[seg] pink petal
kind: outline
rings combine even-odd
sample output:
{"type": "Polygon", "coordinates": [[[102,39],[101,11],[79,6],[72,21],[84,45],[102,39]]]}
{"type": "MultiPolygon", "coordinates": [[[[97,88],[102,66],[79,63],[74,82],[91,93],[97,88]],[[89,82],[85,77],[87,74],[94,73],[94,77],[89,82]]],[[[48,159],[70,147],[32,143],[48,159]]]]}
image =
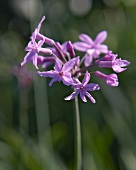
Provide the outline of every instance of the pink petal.
{"type": "Polygon", "coordinates": [[[87,50],[88,49],[92,47],[86,43],[82,42],[75,42],[73,45],[75,49],[79,51],[86,52],[87,50]]]}
{"type": "Polygon", "coordinates": [[[100,53],[104,53],[104,54],[108,52],[108,46],[106,45],[99,45],[95,48],[97,48],[97,51],[98,49],[100,53]]]}
{"type": "Polygon", "coordinates": [[[86,90],[89,91],[87,90],[92,91],[99,90],[100,88],[100,86],[99,85],[94,83],[89,83],[91,84],[87,84],[85,87],[86,90]]]}
{"type": "Polygon", "coordinates": [[[93,55],[94,54],[90,55],[86,53],[84,57],[85,57],[84,65],[87,67],[92,63],[93,59],[93,55]]]}
{"type": "Polygon", "coordinates": [[[103,31],[99,33],[96,37],[94,41],[94,43],[95,45],[100,44],[104,41],[105,41],[105,40],[107,37],[107,31],[103,31]]]}
{"type": "Polygon", "coordinates": [[[93,40],[91,39],[92,38],[85,34],[80,34],[79,37],[80,40],[90,45],[93,45],[93,40]]]}
{"type": "Polygon", "coordinates": [[[62,64],[61,60],[57,58],[56,61],[54,68],[57,72],[61,72],[62,68],[62,64]]]}
{"type": "Polygon", "coordinates": [[[52,78],[58,75],[58,73],[52,70],[51,71],[47,71],[43,72],[45,71],[42,72],[38,71],[37,74],[43,77],[51,77],[52,78]]]}
{"type": "Polygon", "coordinates": [[[37,69],[38,69],[37,62],[38,54],[36,52],[35,55],[33,57],[33,64],[36,68],[37,69]]]}
{"type": "Polygon", "coordinates": [[[62,69],[64,72],[68,72],[69,71],[75,66],[79,59],[79,57],[77,57],[72,59],[71,59],[67,62],[65,63],[62,69]]]}
{"type": "Polygon", "coordinates": [[[95,99],[87,92],[84,94],[94,103],[96,103],[95,99]]]}
{"type": "Polygon", "coordinates": [[[64,84],[68,86],[73,84],[74,83],[72,77],[71,78],[71,73],[66,73],[64,74],[66,75],[62,76],[62,80],[64,84]]]}
{"type": "Polygon", "coordinates": [[[37,30],[38,34],[40,30],[42,24],[45,19],[45,17],[44,15],[38,25],[37,30]]]}
{"type": "Polygon", "coordinates": [[[58,77],[55,77],[50,81],[49,86],[52,86],[53,83],[57,81],[58,81],[62,80],[57,76],[58,77]]]}
{"type": "Polygon", "coordinates": [[[87,102],[85,95],[83,91],[80,91],[80,95],[81,99],[85,102],[87,102]]]}
{"type": "Polygon", "coordinates": [[[84,79],[82,81],[82,85],[84,86],[89,82],[90,78],[90,73],[89,75],[88,70],[85,74],[84,79]]]}
{"type": "Polygon", "coordinates": [[[79,90],[77,90],[74,92],[69,96],[64,99],[66,100],[70,100],[74,98],[79,94],[79,90]]]}

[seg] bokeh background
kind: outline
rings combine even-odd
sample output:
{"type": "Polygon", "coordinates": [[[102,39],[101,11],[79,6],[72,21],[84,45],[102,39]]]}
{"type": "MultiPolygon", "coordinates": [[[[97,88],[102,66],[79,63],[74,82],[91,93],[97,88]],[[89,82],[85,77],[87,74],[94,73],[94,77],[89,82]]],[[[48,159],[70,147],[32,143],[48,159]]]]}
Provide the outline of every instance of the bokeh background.
{"type": "Polygon", "coordinates": [[[121,58],[129,60],[131,64],[125,72],[119,74],[119,87],[113,88],[107,86],[104,82],[94,78],[91,80],[100,84],[101,90],[92,94],[98,102],[95,105],[90,102],[84,103],[79,99],[81,120],[83,163],[83,170],[136,170],[136,70],[136,0],[0,0],[0,170],[73,170],[75,166],[75,153],[76,149],[75,142],[75,116],[74,101],[66,102],[63,98],[71,93],[71,89],[60,83],[55,83],[52,87],[48,88],[49,79],[40,78],[35,74],[36,70],[32,65],[28,63],[19,71],[17,67],[23,59],[25,53],[24,49],[28,42],[31,34],[36,27],[43,15],[46,15],[46,21],[42,24],[41,33],[61,43],[68,40],[74,42],[78,40],[78,33],[85,33],[89,35],[93,38],[102,30],[107,30],[108,36],[105,42],[113,52],[118,54],[121,58]]]}

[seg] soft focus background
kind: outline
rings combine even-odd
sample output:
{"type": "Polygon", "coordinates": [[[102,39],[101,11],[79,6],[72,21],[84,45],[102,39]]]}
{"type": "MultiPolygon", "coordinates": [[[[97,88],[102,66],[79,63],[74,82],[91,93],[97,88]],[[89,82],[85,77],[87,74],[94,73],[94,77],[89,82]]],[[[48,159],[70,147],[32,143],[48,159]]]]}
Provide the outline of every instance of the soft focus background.
{"type": "Polygon", "coordinates": [[[48,88],[48,83],[50,79],[46,79],[39,77],[35,74],[36,70],[32,65],[28,63],[19,71],[17,67],[23,59],[25,53],[24,49],[28,42],[31,34],[39,22],[42,16],[46,14],[46,20],[43,24],[40,32],[56,41],[63,42],[69,40],[73,42],[78,41],[78,33],[88,33],[93,39],[102,30],[108,30],[108,37],[105,42],[113,52],[118,54],[120,58],[129,60],[131,64],[126,72],[119,74],[120,85],[116,88],[109,87],[102,81],[92,78],[92,81],[99,83],[102,90],[92,93],[97,101],[96,105],[89,102],[84,104],[80,99],[80,108],[82,135],[83,170],[136,170],[136,70],[136,0],[9,0],[0,0],[0,170],[73,170],[75,162],[75,122],[74,101],[66,102],[63,98],[71,93],[71,89],[62,85],[61,83],[55,83],[52,87],[48,88]]]}

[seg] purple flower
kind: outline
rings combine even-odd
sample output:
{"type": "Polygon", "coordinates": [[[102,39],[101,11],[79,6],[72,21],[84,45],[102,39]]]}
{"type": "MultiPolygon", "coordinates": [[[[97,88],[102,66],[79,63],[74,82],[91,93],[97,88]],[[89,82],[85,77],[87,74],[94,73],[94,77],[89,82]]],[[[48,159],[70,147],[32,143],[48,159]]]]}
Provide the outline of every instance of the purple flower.
{"type": "Polygon", "coordinates": [[[121,58],[117,59],[117,55],[113,54],[112,51],[109,51],[104,57],[99,60],[96,61],[97,64],[98,62],[98,66],[102,68],[111,68],[117,73],[119,73],[124,71],[128,68],[123,68],[129,65],[130,63],[130,62],[126,60],[122,60],[121,58]]]}
{"type": "Polygon", "coordinates": [[[74,83],[72,77],[70,76],[72,76],[70,71],[71,71],[78,61],[79,59],[79,57],[75,57],[77,58],[74,58],[70,60],[63,65],[62,66],[62,62],[61,60],[57,58],[56,61],[54,68],[54,70],[47,71],[43,72],[38,71],[37,73],[41,76],[46,77],[51,77],[52,79],[50,83],[49,84],[50,87],[54,82],[59,81],[60,83],[61,79],[63,83],[68,86],[74,83]]]}
{"type": "Polygon", "coordinates": [[[40,52],[45,54],[50,55],[52,54],[52,51],[48,48],[44,48],[40,47],[42,46],[44,42],[45,41],[41,40],[37,43],[34,41],[30,41],[25,49],[27,52],[28,50],[28,52],[24,58],[23,62],[21,64],[22,67],[26,62],[30,62],[32,60],[33,63],[38,70],[37,61],[37,59],[40,52]]]}
{"type": "Polygon", "coordinates": [[[41,40],[43,40],[46,44],[50,45],[53,45],[54,44],[54,40],[51,39],[42,35],[41,33],[40,35],[40,29],[44,20],[45,20],[45,16],[43,16],[37,27],[33,33],[32,34],[31,38],[32,42],[36,40],[36,39],[41,40]]]}
{"type": "Polygon", "coordinates": [[[107,45],[100,44],[104,41],[105,41],[105,40],[107,36],[107,32],[105,31],[103,31],[99,33],[96,37],[94,41],[87,35],[85,34],[81,34],[80,33],[79,38],[82,42],[75,42],[74,44],[74,48],[79,51],[85,52],[87,53],[85,57],[85,66],[89,66],[91,64],[92,58],[98,58],[101,53],[106,53],[108,52],[108,48],[107,45]]]}
{"type": "Polygon", "coordinates": [[[74,92],[69,96],[64,99],[66,100],[70,100],[74,98],[79,94],[80,94],[81,99],[85,102],[87,102],[87,100],[85,96],[86,96],[94,103],[96,102],[94,98],[90,95],[91,94],[86,91],[92,91],[99,90],[100,88],[98,84],[92,83],[86,84],[89,82],[90,78],[90,75],[87,71],[86,73],[83,80],[82,79],[82,83],[78,80],[77,79],[77,84],[73,85],[72,88],[74,88],[74,92]]]}
{"type": "Polygon", "coordinates": [[[113,74],[107,75],[99,71],[96,71],[95,74],[96,76],[106,81],[106,83],[110,86],[118,86],[119,82],[118,83],[118,78],[116,74],[113,74]]]}

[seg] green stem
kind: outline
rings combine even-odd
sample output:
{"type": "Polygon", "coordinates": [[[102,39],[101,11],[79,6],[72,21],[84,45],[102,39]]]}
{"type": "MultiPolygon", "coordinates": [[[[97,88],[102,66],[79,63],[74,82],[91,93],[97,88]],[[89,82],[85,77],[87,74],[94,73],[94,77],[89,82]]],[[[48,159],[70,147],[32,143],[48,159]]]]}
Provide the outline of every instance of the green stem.
{"type": "Polygon", "coordinates": [[[78,101],[78,97],[75,97],[75,104],[76,118],[76,123],[77,137],[77,142],[76,140],[77,146],[77,170],[81,170],[82,168],[82,153],[81,148],[82,150],[81,145],[81,132],[80,121],[79,106],[78,101]]]}
{"type": "Polygon", "coordinates": [[[24,135],[28,134],[28,124],[29,126],[28,119],[28,97],[27,90],[25,89],[21,89],[20,92],[20,121],[19,119],[20,123],[20,130],[21,134],[23,132],[26,134],[24,135]]]}

